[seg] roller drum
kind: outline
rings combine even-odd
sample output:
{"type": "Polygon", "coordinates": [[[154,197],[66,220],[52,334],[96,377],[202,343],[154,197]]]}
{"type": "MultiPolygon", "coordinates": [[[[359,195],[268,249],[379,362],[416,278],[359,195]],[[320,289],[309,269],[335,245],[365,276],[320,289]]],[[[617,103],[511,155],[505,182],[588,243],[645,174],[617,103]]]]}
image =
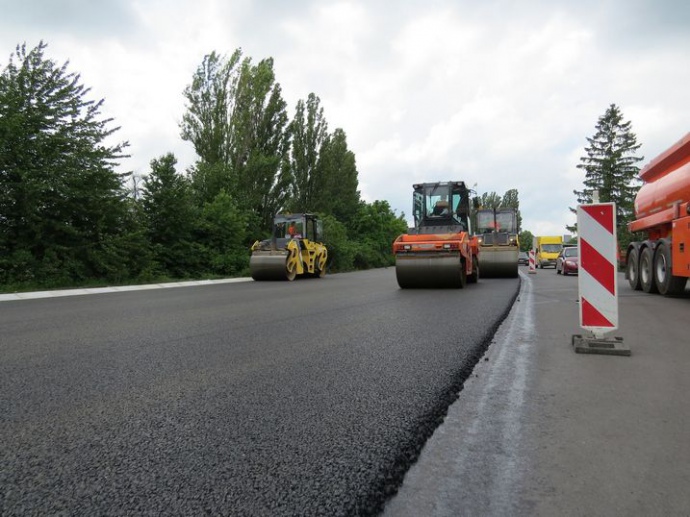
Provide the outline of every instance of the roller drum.
{"type": "Polygon", "coordinates": [[[481,248],[479,259],[479,269],[483,278],[513,278],[518,276],[518,257],[519,251],[515,248],[481,248]]]}
{"type": "Polygon", "coordinates": [[[462,268],[460,254],[436,256],[408,254],[396,256],[396,275],[399,286],[404,289],[409,288],[460,288],[464,287],[466,280],[465,274],[462,268]]]}
{"type": "Polygon", "coordinates": [[[294,271],[291,275],[288,271],[287,264],[288,252],[254,252],[250,259],[250,267],[251,277],[255,280],[259,281],[268,280],[293,280],[295,277],[294,271]]]}

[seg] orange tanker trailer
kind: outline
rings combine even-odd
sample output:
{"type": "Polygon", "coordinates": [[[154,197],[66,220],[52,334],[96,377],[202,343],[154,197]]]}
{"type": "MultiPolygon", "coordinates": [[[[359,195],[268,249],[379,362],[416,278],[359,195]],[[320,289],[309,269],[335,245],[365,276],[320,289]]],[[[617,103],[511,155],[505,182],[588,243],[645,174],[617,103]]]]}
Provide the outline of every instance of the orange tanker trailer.
{"type": "Polygon", "coordinates": [[[641,170],[640,177],[644,183],[637,194],[634,205],[635,219],[629,225],[629,229],[634,232],[643,232],[647,235],[644,241],[632,242],[627,249],[627,263],[626,276],[632,288],[650,293],[658,292],[665,295],[679,294],[683,292],[690,274],[690,132],[679,141],[654,159],[641,170]]]}

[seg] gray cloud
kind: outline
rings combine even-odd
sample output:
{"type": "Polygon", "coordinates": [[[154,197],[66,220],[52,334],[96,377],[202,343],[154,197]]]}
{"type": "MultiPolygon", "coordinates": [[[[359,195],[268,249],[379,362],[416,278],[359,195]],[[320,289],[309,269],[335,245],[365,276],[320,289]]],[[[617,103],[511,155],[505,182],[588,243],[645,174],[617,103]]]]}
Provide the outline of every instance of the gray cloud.
{"type": "Polygon", "coordinates": [[[95,39],[112,36],[125,36],[137,30],[137,18],[129,2],[114,0],[101,0],[97,1],[87,0],[0,0],[0,10],[3,14],[3,25],[11,25],[16,32],[36,33],[45,35],[42,39],[50,39],[49,36],[57,34],[77,35],[89,39],[95,39]]]}

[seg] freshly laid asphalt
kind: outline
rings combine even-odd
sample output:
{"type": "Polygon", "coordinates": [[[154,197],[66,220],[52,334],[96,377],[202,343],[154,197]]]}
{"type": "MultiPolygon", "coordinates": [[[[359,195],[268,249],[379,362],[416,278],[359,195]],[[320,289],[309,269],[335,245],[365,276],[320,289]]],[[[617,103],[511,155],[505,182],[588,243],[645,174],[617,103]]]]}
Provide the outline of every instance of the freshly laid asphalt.
{"type": "Polygon", "coordinates": [[[286,282],[244,282],[67,296],[58,298],[38,296],[0,303],[0,515],[374,515],[380,511],[441,420],[518,294],[519,279],[490,279],[461,290],[399,290],[393,268],[286,282]]]}

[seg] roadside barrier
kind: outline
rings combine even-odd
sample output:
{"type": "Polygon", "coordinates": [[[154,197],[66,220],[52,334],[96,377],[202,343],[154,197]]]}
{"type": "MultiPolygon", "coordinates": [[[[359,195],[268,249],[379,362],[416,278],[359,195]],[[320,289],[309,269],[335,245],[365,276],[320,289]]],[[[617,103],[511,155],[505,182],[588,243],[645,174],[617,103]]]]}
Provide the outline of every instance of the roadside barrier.
{"type": "Polygon", "coordinates": [[[536,274],[535,261],[535,253],[533,249],[529,249],[529,269],[528,273],[531,274],[536,274]]]}
{"type": "Polygon", "coordinates": [[[578,353],[595,353],[613,355],[630,355],[630,350],[622,344],[622,338],[604,338],[605,334],[618,329],[618,295],[616,241],[616,208],[614,203],[599,203],[587,205],[579,205],[577,211],[577,221],[579,240],[579,267],[578,280],[580,327],[589,332],[589,336],[573,336],[573,343],[578,353]]]}

